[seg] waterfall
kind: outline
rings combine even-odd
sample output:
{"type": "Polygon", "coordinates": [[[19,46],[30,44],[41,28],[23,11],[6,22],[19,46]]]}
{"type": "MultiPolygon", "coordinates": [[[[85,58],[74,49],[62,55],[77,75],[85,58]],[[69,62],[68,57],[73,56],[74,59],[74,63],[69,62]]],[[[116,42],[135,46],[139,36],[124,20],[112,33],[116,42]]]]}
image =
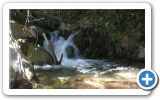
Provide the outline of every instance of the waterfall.
{"type": "MultiPolygon", "coordinates": [[[[54,48],[55,53],[58,60],[60,59],[62,53],[63,55],[63,59],[61,63],[62,65],[69,66],[73,66],[71,67],[76,66],[85,65],[87,66],[88,64],[84,61],[81,59],[80,58],[80,54],[79,49],[74,43],[74,39],[75,37],[78,33],[79,32],[73,33],[66,39],[64,37],[60,36],[59,37],[59,32],[57,31],[53,31],[55,32],[52,32],[50,36],[52,38],[49,41],[51,42],[54,48]],[[69,57],[70,53],[74,54],[71,56],[73,57],[69,57]],[[70,52],[67,51],[69,48],[70,52]]],[[[47,45],[47,43],[45,40],[43,46],[48,52],[50,51],[47,45]]]]}
{"type": "MultiPolygon", "coordinates": [[[[53,45],[55,53],[55,54],[58,60],[60,59],[62,53],[63,55],[63,59],[61,63],[61,65],[57,65],[51,66],[53,65],[39,66],[35,66],[36,70],[38,68],[45,69],[49,69],[53,67],[56,68],[58,67],[59,68],[63,66],[64,67],[71,67],[76,68],[78,72],[83,73],[90,73],[94,74],[94,77],[96,77],[103,74],[107,72],[118,71],[131,70],[135,70],[137,69],[127,66],[128,67],[121,66],[118,64],[111,61],[104,60],[86,59],[82,59],[80,56],[79,48],[75,45],[74,41],[75,37],[78,33],[72,33],[66,40],[64,37],[60,36],[58,32],[56,31],[51,33],[51,39],[48,41],[53,45]],[[69,56],[69,51],[68,53],[67,48],[72,48],[73,57],[71,59],[69,56]]],[[[49,53],[50,51],[48,47],[47,42],[45,39],[43,46],[49,53]]]]}

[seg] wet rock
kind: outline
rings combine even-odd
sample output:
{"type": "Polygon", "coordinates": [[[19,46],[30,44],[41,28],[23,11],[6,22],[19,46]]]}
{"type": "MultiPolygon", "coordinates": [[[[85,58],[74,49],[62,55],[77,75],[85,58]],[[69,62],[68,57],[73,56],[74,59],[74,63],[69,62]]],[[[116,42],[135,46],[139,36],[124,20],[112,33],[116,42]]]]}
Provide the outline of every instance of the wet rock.
{"type": "Polygon", "coordinates": [[[12,35],[14,38],[15,39],[21,39],[34,38],[34,37],[33,33],[25,28],[24,25],[21,24],[15,21],[11,21],[10,23],[10,27],[11,29],[12,35]]]}
{"type": "Polygon", "coordinates": [[[50,54],[41,47],[37,46],[37,44],[28,42],[25,43],[21,45],[22,47],[22,51],[31,61],[34,65],[39,65],[52,64],[50,65],[54,64],[54,60],[52,58],[50,54]]]}
{"type": "Polygon", "coordinates": [[[21,80],[17,80],[13,83],[13,87],[11,88],[16,89],[32,89],[33,88],[32,83],[27,80],[23,79],[21,80]]]}
{"type": "Polygon", "coordinates": [[[10,75],[9,73],[10,77],[10,87],[14,87],[12,86],[16,84],[12,84],[14,83],[18,80],[23,80],[25,79],[29,81],[30,80],[35,76],[33,75],[35,75],[33,66],[30,62],[30,60],[25,57],[20,51],[16,51],[18,50],[14,48],[9,48],[10,52],[9,51],[10,56],[9,69],[10,75]],[[18,55],[21,53],[21,56],[18,55]]]}
{"type": "Polygon", "coordinates": [[[70,46],[66,48],[67,56],[69,58],[74,58],[75,49],[72,47],[70,46]]]}

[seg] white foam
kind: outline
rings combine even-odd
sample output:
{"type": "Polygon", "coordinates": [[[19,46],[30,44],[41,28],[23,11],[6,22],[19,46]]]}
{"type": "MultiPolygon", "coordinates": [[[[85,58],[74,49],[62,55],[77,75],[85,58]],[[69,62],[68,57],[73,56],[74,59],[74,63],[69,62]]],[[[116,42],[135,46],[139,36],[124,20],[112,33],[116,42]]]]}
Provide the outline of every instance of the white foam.
{"type": "Polygon", "coordinates": [[[45,66],[34,65],[34,69],[48,69],[52,68],[52,65],[43,65],[45,66]]]}

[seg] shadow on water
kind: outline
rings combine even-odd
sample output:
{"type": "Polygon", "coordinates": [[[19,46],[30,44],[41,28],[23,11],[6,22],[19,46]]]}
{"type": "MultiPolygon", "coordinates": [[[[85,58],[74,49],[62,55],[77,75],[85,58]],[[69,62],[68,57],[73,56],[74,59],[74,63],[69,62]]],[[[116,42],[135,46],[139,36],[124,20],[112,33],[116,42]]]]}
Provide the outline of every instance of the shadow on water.
{"type": "Polygon", "coordinates": [[[103,88],[139,88],[136,82],[136,76],[140,69],[137,68],[132,66],[122,66],[119,64],[117,64],[114,62],[109,61],[109,62],[102,60],[92,60],[86,59],[88,60],[83,60],[88,63],[87,66],[81,64],[77,65],[69,66],[56,65],[52,66],[51,65],[41,66],[35,66],[36,70],[37,73],[40,81],[35,88],[55,88],[59,89],[63,88],[76,89],[93,89],[98,88],[96,89],[103,88]]]}
{"type": "Polygon", "coordinates": [[[74,76],[78,74],[80,74],[80,72],[78,72],[76,68],[65,67],[59,66],[54,67],[56,66],[51,67],[53,68],[43,69],[37,69],[36,72],[38,73],[42,73],[46,75],[48,74],[49,75],[50,73],[50,76],[57,77],[69,77],[74,76]]]}

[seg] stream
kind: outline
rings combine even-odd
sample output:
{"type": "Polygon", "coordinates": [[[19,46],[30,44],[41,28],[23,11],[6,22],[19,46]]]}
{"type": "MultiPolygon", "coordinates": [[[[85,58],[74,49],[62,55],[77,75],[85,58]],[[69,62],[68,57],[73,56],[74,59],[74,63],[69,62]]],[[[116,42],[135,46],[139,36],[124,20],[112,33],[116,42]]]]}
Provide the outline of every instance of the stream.
{"type": "MultiPolygon", "coordinates": [[[[60,59],[61,54],[63,54],[63,59],[61,63],[61,65],[47,65],[41,66],[35,65],[34,67],[36,71],[38,78],[40,82],[35,84],[34,83],[34,88],[45,88],[50,89],[54,88],[61,89],[112,89],[116,89],[123,88],[121,89],[139,88],[136,82],[136,76],[139,71],[140,71],[139,67],[135,66],[130,66],[120,63],[109,60],[103,59],[98,60],[92,59],[85,59],[80,57],[80,53],[78,48],[74,43],[74,36],[78,34],[79,33],[73,33],[67,38],[69,39],[65,39],[61,36],[59,36],[58,32],[54,32],[52,33],[51,34],[51,38],[50,42],[51,42],[54,48],[55,53],[57,57],[57,59],[60,59]],[[72,48],[73,57],[71,58],[67,57],[69,56],[68,48],[72,48]]],[[[44,41],[44,47],[49,53],[50,51],[46,43],[46,41],[44,41]]]]}
{"type": "MultiPolygon", "coordinates": [[[[136,82],[136,76],[140,70],[136,67],[126,66],[120,66],[120,65],[113,62],[102,60],[92,60],[86,59],[88,60],[82,60],[86,62],[91,65],[89,66],[85,66],[80,63],[76,65],[72,66],[55,65],[53,66],[49,65],[43,66],[35,66],[36,71],[39,78],[40,82],[39,84],[36,84],[34,88],[59,88],[64,89],[68,88],[72,89],[93,89],[98,88],[103,89],[108,88],[106,89],[114,88],[118,89],[121,88],[126,89],[135,88],[139,88],[136,82]]],[[[73,60],[72,60],[73,62],[75,61],[73,60]]],[[[76,59],[75,62],[77,61],[76,59]]]]}

